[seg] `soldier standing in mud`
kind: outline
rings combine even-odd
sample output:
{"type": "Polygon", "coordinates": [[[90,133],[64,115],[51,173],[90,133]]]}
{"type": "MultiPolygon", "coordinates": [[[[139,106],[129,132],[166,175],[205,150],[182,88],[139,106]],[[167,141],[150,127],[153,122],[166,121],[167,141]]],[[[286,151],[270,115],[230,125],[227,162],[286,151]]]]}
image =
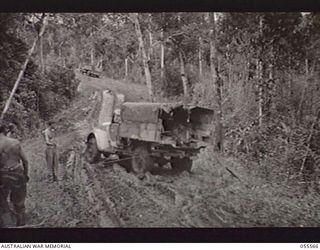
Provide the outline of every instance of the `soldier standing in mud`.
{"type": "Polygon", "coordinates": [[[46,145],[47,145],[45,153],[46,157],[46,161],[48,169],[52,174],[52,181],[57,181],[58,158],[57,150],[57,146],[56,142],[54,138],[54,131],[53,122],[48,122],[48,127],[44,130],[44,134],[46,145]]]}
{"type": "Polygon", "coordinates": [[[13,205],[14,211],[16,218],[16,225],[21,226],[25,224],[25,201],[27,190],[27,184],[25,184],[29,181],[28,172],[28,162],[26,157],[18,140],[11,138],[5,135],[6,129],[4,125],[0,123],[0,227],[5,226],[6,222],[6,219],[10,218],[11,213],[8,202],[8,196],[13,205]]]}

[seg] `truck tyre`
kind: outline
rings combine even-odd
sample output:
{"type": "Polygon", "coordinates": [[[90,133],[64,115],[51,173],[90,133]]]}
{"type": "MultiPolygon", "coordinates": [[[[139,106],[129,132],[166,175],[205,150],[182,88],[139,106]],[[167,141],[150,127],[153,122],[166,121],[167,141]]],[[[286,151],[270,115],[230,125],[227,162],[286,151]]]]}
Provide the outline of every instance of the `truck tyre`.
{"type": "Polygon", "coordinates": [[[130,156],[123,155],[119,155],[119,160],[120,158],[119,165],[121,166],[126,169],[126,170],[128,173],[131,172],[132,168],[132,161],[130,156]],[[123,160],[126,159],[129,158],[128,160],[123,160]]]}
{"type": "Polygon", "coordinates": [[[94,136],[91,136],[88,140],[87,142],[87,146],[85,152],[85,160],[91,164],[96,163],[100,160],[101,156],[101,152],[98,149],[96,139],[94,136]]]}
{"type": "Polygon", "coordinates": [[[148,150],[148,149],[147,145],[137,145],[133,150],[132,167],[132,171],[139,177],[137,178],[143,179],[147,171],[150,171],[153,166],[153,160],[148,150]]]}
{"type": "Polygon", "coordinates": [[[158,166],[160,168],[164,167],[168,162],[168,160],[164,158],[160,158],[156,157],[158,158],[154,158],[154,164],[155,162],[158,166]]]}
{"type": "Polygon", "coordinates": [[[179,172],[188,171],[190,174],[192,167],[192,163],[193,163],[191,159],[187,157],[181,158],[173,157],[170,162],[171,166],[173,170],[179,172]]]}

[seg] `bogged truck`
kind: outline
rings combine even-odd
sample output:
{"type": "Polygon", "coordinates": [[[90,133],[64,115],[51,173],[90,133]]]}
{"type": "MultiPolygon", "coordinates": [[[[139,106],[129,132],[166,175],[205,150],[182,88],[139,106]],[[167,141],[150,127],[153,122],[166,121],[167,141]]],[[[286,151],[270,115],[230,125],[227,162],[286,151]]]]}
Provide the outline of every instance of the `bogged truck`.
{"type": "Polygon", "coordinates": [[[99,162],[102,155],[107,158],[113,158],[112,155],[116,155],[116,162],[125,168],[128,172],[132,172],[139,177],[143,176],[148,171],[152,172],[155,167],[162,167],[169,162],[173,170],[182,171],[191,171],[193,161],[199,153],[200,149],[211,143],[212,137],[213,110],[196,106],[189,105],[185,105],[181,103],[160,103],[138,102],[124,102],[124,95],[120,94],[115,94],[108,90],[104,90],[100,95],[100,107],[97,108],[98,112],[97,117],[92,130],[88,135],[86,141],[86,148],[84,153],[86,161],[93,164],[99,162]]]}

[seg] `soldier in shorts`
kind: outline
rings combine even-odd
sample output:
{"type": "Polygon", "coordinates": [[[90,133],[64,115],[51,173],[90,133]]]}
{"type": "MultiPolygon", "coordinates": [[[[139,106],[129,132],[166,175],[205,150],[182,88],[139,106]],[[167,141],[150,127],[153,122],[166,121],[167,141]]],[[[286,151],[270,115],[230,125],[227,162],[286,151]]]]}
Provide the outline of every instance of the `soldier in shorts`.
{"type": "Polygon", "coordinates": [[[28,172],[28,162],[24,152],[23,151],[19,141],[15,139],[5,136],[6,130],[4,125],[0,123],[0,214],[0,226],[4,226],[2,218],[6,217],[6,215],[10,214],[10,208],[8,202],[8,197],[12,203],[16,220],[16,225],[20,226],[25,224],[25,201],[27,190],[27,182],[29,181],[28,172]]]}

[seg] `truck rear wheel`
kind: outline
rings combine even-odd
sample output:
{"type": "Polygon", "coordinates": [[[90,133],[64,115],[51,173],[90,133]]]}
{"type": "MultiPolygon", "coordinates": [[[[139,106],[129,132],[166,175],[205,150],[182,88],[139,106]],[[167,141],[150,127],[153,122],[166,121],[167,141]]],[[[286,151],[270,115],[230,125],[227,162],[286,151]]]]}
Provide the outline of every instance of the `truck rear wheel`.
{"type": "Polygon", "coordinates": [[[94,136],[92,136],[88,139],[87,144],[87,146],[85,152],[85,160],[89,163],[94,164],[92,163],[96,163],[100,160],[101,156],[101,152],[98,149],[96,139],[94,136]]]}
{"type": "Polygon", "coordinates": [[[133,150],[134,155],[132,159],[132,170],[138,177],[142,179],[147,171],[150,171],[153,166],[153,160],[148,150],[148,149],[147,145],[137,145],[133,150]]]}
{"type": "Polygon", "coordinates": [[[181,172],[186,171],[191,172],[192,167],[192,163],[193,163],[191,159],[187,157],[181,158],[173,157],[170,162],[172,169],[178,172],[181,172]]]}

